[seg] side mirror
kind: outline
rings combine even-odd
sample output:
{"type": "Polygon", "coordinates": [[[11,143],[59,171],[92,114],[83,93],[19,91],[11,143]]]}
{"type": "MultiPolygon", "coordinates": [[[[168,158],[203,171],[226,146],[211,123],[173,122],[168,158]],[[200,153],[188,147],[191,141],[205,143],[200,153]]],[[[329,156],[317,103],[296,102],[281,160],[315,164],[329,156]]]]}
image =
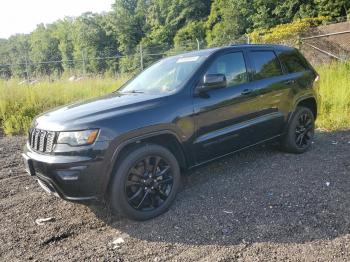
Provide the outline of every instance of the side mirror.
{"type": "Polygon", "coordinates": [[[207,91],[213,89],[223,88],[227,86],[227,83],[226,78],[224,74],[206,74],[203,79],[203,81],[202,85],[197,87],[197,91],[198,93],[202,93],[207,91]]]}

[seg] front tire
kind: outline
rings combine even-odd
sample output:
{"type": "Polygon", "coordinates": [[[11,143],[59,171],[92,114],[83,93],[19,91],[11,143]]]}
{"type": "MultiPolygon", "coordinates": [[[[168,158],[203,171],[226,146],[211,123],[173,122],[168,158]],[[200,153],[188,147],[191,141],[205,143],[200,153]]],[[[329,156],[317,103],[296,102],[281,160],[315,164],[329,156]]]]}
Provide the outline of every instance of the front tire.
{"type": "Polygon", "coordinates": [[[148,144],[144,144],[135,148],[127,153],[122,160],[118,162],[118,166],[115,171],[113,180],[111,186],[109,201],[113,211],[118,212],[127,217],[134,220],[146,220],[157,216],[167,211],[174,200],[180,184],[180,169],[177,161],[174,155],[167,149],[158,145],[148,144]]]}
{"type": "Polygon", "coordinates": [[[285,151],[298,154],[306,152],[310,148],[314,136],[315,124],[315,120],[314,116],[312,112],[309,108],[303,107],[299,106],[301,107],[297,107],[289,123],[288,127],[287,132],[283,140],[282,145],[285,151]]]}

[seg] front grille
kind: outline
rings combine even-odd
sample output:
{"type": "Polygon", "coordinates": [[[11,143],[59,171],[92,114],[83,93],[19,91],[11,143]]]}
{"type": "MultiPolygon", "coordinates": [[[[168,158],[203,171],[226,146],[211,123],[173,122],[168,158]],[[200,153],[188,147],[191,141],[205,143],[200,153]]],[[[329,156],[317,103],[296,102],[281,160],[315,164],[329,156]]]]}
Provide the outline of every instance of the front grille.
{"type": "Polygon", "coordinates": [[[30,147],[35,150],[41,152],[52,152],[55,140],[56,133],[52,131],[46,131],[34,128],[29,131],[29,137],[28,139],[30,147]]]}

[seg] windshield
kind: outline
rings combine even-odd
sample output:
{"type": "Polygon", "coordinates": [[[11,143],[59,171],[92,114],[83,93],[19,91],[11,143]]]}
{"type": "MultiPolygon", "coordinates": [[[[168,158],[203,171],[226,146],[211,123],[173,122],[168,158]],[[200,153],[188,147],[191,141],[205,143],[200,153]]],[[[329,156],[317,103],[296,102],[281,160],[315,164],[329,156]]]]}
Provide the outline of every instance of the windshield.
{"type": "Polygon", "coordinates": [[[164,59],[156,63],[144,71],[120,89],[120,92],[125,93],[150,93],[155,94],[168,93],[173,92],[179,89],[191,75],[202,63],[205,59],[205,56],[195,56],[181,57],[177,56],[164,59]]]}

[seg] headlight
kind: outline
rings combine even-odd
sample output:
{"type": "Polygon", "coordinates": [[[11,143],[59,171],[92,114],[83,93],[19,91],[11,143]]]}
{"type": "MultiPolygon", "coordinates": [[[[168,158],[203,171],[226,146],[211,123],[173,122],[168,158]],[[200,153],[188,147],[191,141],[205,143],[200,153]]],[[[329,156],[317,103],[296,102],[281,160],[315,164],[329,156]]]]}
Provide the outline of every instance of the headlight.
{"type": "Polygon", "coordinates": [[[77,131],[71,132],[60,132],[57,140],[57,144],[67,144],[73,146],[75,146],[90,145],[94,143],[97,137],[98,133],[99,130],[96,129],[92,130],[77,131]]]}

